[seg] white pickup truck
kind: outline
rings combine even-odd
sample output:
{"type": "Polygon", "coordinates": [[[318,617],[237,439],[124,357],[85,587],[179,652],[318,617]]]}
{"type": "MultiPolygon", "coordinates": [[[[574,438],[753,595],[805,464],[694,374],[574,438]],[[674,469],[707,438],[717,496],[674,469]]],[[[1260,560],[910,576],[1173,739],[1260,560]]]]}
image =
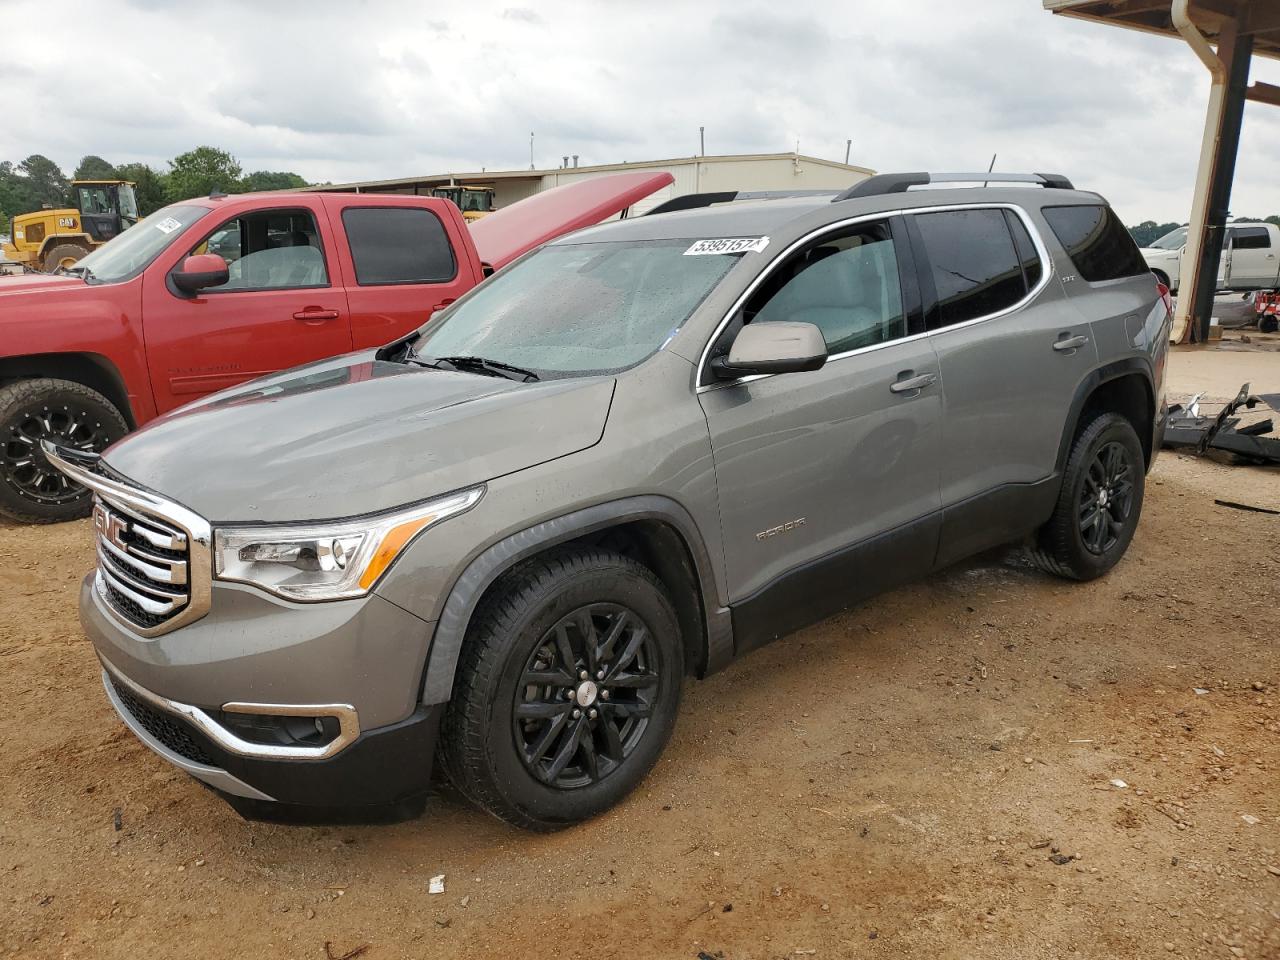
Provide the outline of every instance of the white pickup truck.
{"type": "MultiPolygon", "coordinates": [[[[1218,274],[1218,289],[1235,290],[1270,290],[1280,288],[1280,226],[1267,222],[1233,221],[1226,226],[1227,233],[1218,274]]],[[[1183,226],[1163,236],[1141,251],[1152,272],[1175,293],[1178,289],[1187,236],[1187,227],[1183,226]]]]}

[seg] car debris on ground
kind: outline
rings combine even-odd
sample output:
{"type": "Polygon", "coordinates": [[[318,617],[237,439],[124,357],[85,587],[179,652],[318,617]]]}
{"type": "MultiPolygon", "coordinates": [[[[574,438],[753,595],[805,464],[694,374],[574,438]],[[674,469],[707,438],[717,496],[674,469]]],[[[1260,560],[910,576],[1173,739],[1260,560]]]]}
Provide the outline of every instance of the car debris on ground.
{"type": "Polygon", "coordinates": [[[1234,455],[1239,462],[1257,464],[1280,464],[1280,434],[1275,434],[1275,422],[1269,417],[1243,424],[1243,418],[1236,414],[1243,408],[1249,411],[1262,405],[1280,413],[1280,394],[1252,395],[1250,383],[1245,383],[1232,401],[1213,416],[1201,412],[1201,395],[1197,395],[1184,404],[1171,405],[1163,443],[1165,447],[1193,451],[1198,455],[1204,455],[1211,449],[1224,451],[1234,455]]]}

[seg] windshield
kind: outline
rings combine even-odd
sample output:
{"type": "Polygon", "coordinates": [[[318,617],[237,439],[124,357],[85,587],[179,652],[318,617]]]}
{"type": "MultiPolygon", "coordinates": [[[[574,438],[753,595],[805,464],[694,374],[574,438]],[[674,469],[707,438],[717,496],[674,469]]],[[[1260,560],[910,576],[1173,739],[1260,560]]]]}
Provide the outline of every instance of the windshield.
{"type": "Polygon", "coordinates": [[[1151,248],[1173,250],[1178,249],[1185,245],[1187,239],[1188,227],[1180,227],[1167,234],[1151,243],[1151,248]]]}
{"type": "Polygon", "coordinates": [[[210,212],[208,207],[175,205],[161,209],[90,253],[75,265],[76,273],[83,267],[86,279],[92,282],[117,282],[131,278],[146,267],[188,227],[210,212]]]}
{"type": "Polygon", "coordinates": [[[418,357],[479,357],[532,370],[541,378],[613,372],[635,365],[661,348],[741,255],[684,256],[693,240],[671,240],[549,245],[483,283],[470,298],[427,326],[413,349],[418,357]]]}

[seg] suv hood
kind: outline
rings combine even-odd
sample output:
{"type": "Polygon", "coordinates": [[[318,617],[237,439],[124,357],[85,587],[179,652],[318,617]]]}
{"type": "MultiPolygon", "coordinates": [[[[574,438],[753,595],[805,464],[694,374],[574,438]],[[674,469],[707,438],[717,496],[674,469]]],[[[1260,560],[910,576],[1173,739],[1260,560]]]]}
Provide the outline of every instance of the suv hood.
{"type": "Polygon", "coordinates": [[[226,391],[157,420],[109,448],[103,459],[112,470],[192,509],[213,522],[246,521],[279,522],[339,518],[391,509],[486,481],[582,450],[597,443],[602,435],[614,387],[613,377],[602,377],[523,384],[504,379],[377,360],[372,352],[301,367],[226,391]]]}

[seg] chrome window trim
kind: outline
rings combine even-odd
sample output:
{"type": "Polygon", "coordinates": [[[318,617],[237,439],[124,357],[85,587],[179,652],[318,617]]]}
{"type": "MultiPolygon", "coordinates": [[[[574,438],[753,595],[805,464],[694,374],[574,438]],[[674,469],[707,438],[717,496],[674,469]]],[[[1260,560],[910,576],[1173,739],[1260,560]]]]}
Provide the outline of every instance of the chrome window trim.
{"type": "Polygon", "coordinates": [[[94,471],[100,459],[96,454],[58,447],[46,440],[41,442],[43,452],[53,465],[73,480],[91,490],[109,506],[113,504],[175,528],[187,538],[187,583],[189,598],[187,604],[170,619],[154,627],[144,627],[132,622],[102,598],[103,587],[98,583],[99,603],[117,624],[139,638],[150,639],[172,632],[205,616],[211,607],[212,575],[212,532],[210,524],[204,518],[179,504],[140,488],[113,479],[94,471]]]}
{"type": "Polygon", "coordinates": [[[702,385],[701,381],[711,348],[746,301],[767,277],[798,249],[828,233],[863,223],[929,213],[984,209],[1010,210],[1016,214],[1026,228],[1041,262],[1042,274],[1039,283],[1018,302],[1004,310],[949,326],[922,332],[882,343],[830,355],[827,363],[885,348],[911,342],[1002,317],[1021,309],[1041,294],[1055,274],[1053,261],[1038,228],[1026,210],[1017,204],[1005,201],[989,201],[925,207],[902,208],[861,215],[829,223],[814,229],[791,243],[779,253],[734,302],[708,339],[699,358],[694,382],[697,394],[769,378],[780,374],[760,374],[702,385]]]}
{"type": "Polygon", "coordinates": [[[320,760],[332,757],[356,740],[360,734],[359,714],[351,704],[280,704],[228,702],[220,708],[226,712],[261,715],[336,717],[339,723],[339,735],[323,746],[292,746],[257,743],[245,740],[228,730],[200,708],[166,698],[149,690],[128,678],[106,658],[99,654],[104,669],[112,679],[155,708],[188,721],[223,749],[240,756],[273,760],[320,760]]]}

